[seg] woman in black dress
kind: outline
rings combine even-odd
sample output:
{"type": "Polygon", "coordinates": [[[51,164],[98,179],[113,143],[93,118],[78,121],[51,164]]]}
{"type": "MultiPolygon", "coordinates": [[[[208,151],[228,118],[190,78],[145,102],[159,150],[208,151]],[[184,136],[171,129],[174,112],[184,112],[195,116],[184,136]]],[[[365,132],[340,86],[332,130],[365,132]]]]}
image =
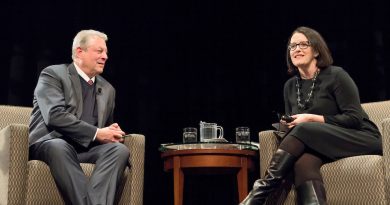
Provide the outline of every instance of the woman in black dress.
{"type": "Polygon", "coordinates": [[[382,142],[380,133],[374,123],[370,121],[360,104],[360,99],[357,87],[352,79],[342,68],[331,65],[333,60],[329,50],[321,35],[313,29],[305,27],[299,27],[290,36],[287,51],[287,60],[288,72],[294,76],[285,83],[284,90],[285,112],[293,118],[291,122],[281,121],[291,129],[282,140],[268,167],[264,178],[256,181],[251,192],[241,204],[246,205],[258,205],[263,204],[271,192],[277,189],[286,175],[292,172],[294,173],[294,182],[297,192],[298,204],[327,204],[320,168],[323,164],[347,157],[370,154],[382,154],[382,142]]]}

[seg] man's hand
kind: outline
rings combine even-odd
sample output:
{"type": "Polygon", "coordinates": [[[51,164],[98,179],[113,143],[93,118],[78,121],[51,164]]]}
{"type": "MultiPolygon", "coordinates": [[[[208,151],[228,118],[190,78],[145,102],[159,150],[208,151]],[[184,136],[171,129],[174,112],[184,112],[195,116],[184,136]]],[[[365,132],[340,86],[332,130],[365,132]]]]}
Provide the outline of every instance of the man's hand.
{"type": "Polygon", "coordinates": [[[123,140],[122,136],[126,133],[122,131],[120,127],[117,123],[113,123],[113,124],[107,127],[102,128],[98,128],[97,134],[96,136],[96,140],[101,143],[108,143],[119,142],[123,142],[123,140]]]}

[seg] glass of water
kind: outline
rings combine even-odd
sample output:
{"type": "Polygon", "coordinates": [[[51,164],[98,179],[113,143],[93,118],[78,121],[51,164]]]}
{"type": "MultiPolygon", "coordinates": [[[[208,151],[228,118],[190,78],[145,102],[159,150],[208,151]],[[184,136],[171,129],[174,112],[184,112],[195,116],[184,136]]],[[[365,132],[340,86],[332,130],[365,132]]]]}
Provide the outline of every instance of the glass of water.
{"type": "Polygon", "coordinates": [[[236,143],[241,143],[250,144],[250,131],[249,127],[237,127],[236,130],[236,143]]]}
{"type": "Polygon", "coordinates": [[[197,141],[197,128],[191,127],[187,127],[183,129],[183,143],[196,143],[197,141]]]}

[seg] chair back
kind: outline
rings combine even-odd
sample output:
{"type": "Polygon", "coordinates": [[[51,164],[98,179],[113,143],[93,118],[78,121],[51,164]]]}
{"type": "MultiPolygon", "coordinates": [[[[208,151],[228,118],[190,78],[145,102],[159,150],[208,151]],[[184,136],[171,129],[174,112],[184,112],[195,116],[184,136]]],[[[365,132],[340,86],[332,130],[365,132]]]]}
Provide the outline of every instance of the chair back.
{"type": "Polygon", "coordinates": [[[6,105],[0,105],[0,130],[8,125],[13,124],[24,124],[28,125],[29,123],[30,116],[33,108],[29,107],[14,106],[6,105]]]}
{"type": "Polygon", "coordinates": [[[373,121],[378,127],[381,133],[383,134],[382,131],[382,126],[381,122],[386,118],[390,118],[390,100],[386,101],[381,101],[377,102],[363,103],[362,106],[365,111],[368,115],[371,121],[373,121]]]}

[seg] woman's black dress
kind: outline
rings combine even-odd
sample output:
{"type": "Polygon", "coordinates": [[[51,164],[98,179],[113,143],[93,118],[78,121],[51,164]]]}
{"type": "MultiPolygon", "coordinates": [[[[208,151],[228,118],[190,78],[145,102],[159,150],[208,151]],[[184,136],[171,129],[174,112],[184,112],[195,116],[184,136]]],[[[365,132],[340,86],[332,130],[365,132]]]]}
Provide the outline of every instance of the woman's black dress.
{"type": "MultiPolygon", "coordinates": [[[[307,147],[331,160],[335,160],[346,157],[359,155],[372,154],[382,154],[382,142],[380,133],[374,123],[369,120],[368,116],[362,108],[357,87],[352,79],[341,67],[332,66],[321,70],[317,77],[312,97],[306,108],[302,110],[297,107],[297,94],[296,77],[293,77],[286,82],[284,88],[285,112],[290,115],[302,113],[318,114],[324,116],[325,123],[313,122],[300,123],[290,130],[288,134],[297,138],[303,142],[307,147]]],[[[312,80],[306,80],[300,79],[302,104],[308,97],[312,84],[312,80]]]]}

